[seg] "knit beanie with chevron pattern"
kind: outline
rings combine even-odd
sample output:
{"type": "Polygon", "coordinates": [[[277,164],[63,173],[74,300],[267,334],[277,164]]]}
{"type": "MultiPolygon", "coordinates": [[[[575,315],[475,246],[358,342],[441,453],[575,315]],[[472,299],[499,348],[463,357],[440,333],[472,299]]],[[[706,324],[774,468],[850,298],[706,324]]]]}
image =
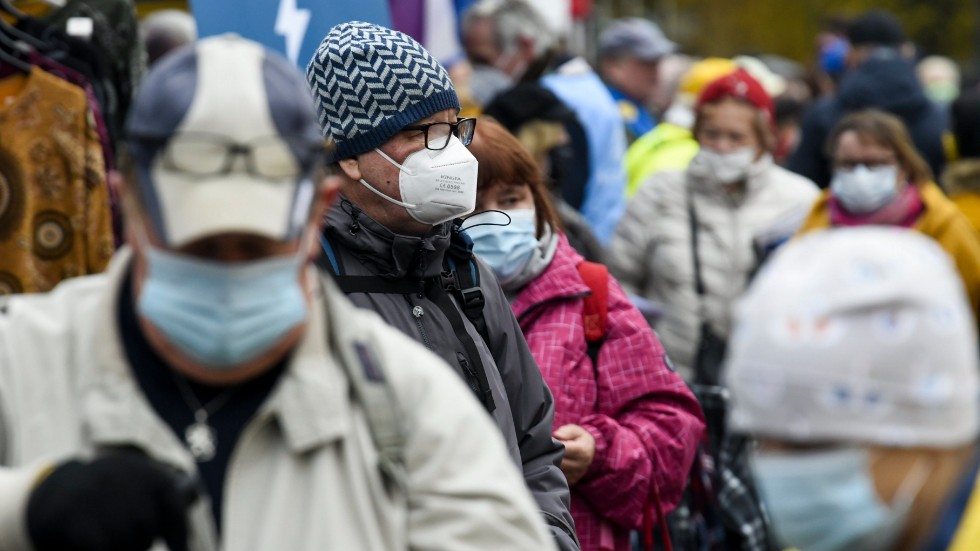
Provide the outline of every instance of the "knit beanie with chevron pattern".
{"type": "Polygon", "coordinates": [[[367,22],[348,22],[332,27],[307,66],[307,79],[311,87],[323,135],[334,139],[336,145],[335,158],[340,159],[348,158],[373,149],[386,142],[405,126],[446,109],[460,110],[460,104],[454,87],[445,68],[417,42],[406,34],[367,22]]]}

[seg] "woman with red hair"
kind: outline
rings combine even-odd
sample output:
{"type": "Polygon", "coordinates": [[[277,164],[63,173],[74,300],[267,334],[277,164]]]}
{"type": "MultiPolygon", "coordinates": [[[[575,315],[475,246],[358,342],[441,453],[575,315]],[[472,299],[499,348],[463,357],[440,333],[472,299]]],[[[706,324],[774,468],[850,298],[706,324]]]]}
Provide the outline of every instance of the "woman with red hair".
{"type": "Polygon", "coordinates": [[[466,233],[474,240],[474,252],[489,264],[508,296],[531,350],[555,398],[555,437],[566,445],[562,467],[571,488],[571,509],[583,551],[628,551],[630,531],[641,527],[645,507],[668,511],[679,502],[704,427],[699,405],[684,383],[670,368],[662,347],[640,312],[632,305],[618,283],[599,265],[583,262],[564,236],[533,158],[505,128],[486,117],[477,126],[470,150],[479,161],[477,212],[463,223],[466,233]]]}

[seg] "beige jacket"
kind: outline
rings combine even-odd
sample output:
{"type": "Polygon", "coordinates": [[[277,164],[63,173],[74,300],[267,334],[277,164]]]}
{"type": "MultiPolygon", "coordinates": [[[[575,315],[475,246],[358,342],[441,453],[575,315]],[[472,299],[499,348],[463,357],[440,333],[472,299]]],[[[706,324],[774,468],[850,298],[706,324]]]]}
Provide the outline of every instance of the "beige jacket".
{"type": "MultiPolygon", "coordinates": [[[[758,264],[752,244],[756,236],[765,235],[787,218],[802,221],[820,192],[812,182],[773,164],[770,156],[765,155],[752,166],[744,193],[730,194],[717,185],[684,172],[664,172],[654,175],[632,198],[615,234],[609,253],[610,268],[626,290],[661,305],[665,311],[655,328],[680,375],[690,382],[701,319],[706,318],[718,336],[725,337],[729,334],[733,304],[746,288],[749,275],[758,264]],[[699,255],[706,296],[702,304],[696,294],[687,198],[688,184],[693,195],[699,226],[699,255]]],[[[790,237],[795,228],[790,228],[785,237],[790,237]]]]}
{"type": "MultiPolygon", "coordinates": [[[[553,542],[493,423],[455,374],[425,348],[384,324],[375,314],[354,308],[330,283],[324,293],[317,291],[307,330],[278,385],[256,416],[244,429],[228,467],[223,508],[223,550],[412,550],[553,549],[553,542]],[[326,338],[337,338],[336,322],[355,329],[361,341],[374,350],[389,379],[408,433],[404,452],[409,495],[389,495],[376,463],[377,455],[360,404],[351,402],[347,379],[326,338]]],[[[194,466],[193,459],[144,398],[127,365],[117,329],[116,300],[129,264],[129,253],[118,254],[108,274],[70,280],[48,294],[11,298],[0,314],[0,466],[0,550],[29,550],[23,516],[31,483],[42,463],[71,456],[92,456],[103,445],[133,444],[157,459],[189,472],[194,466]]],[[[199,501],[191,512],[191,548],[198,551],[219,549],[208,504],[199,501]]]]}

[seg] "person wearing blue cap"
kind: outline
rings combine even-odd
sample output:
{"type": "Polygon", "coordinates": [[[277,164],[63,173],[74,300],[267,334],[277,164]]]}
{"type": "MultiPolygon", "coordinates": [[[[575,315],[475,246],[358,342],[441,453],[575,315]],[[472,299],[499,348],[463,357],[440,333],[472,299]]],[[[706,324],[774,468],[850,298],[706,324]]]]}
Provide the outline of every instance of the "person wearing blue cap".
{"type": "Polygon", "coordinates": [[[305,81],[289,62],[252,41],[226,34],[171,53],[154,66],[137,94],[127,125],[130,165],[123,188],[128,244],[115,256],[107,274],[70,280],[49,293],[13,298],[0,307],[0,547],[6,551],[103,550],[113,551],[251,549],[255,550],[396,549],[550,549],[551,537],[490,419],[441,360],[370,313],[356,308],[312,264],[324,209],[337,196],[337,180],[325,165],[329,143],[321,136],[305,81]]]}
{"type": "Polygon", "coordinates": [[[562,550],[579,549],[569,508],[569,487],[560,469],[563,447],[552,436],[554,401],[493,272],[472,255],[472,241],[461,229],[461,218],[474,210],[477,196],[477,159],[467,150],[477,121],[458,117],[459,99],[445,69],[419,44],[406,34],[371,23],[347,22],[331,28],[308,64],[307,74],[323,133],[335,142],[334,165],[341,179],[341,199],[329,210],[320,243],[325,253],[319,265],[330,273],[355,304],[378,312],[381,317],[449,362],[479,398],[506,441],[514,465],[522,468],[525,480],[562,550]]]}

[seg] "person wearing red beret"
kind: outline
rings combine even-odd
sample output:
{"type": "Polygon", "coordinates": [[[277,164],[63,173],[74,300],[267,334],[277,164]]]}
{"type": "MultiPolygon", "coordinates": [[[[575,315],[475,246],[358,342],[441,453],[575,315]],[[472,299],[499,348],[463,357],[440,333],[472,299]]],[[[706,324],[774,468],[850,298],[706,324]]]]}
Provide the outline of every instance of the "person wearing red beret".
{"type": "Polygon", "coordinates": [[[701,149],[685,171],[657,173],[634,195],[612,241],[609,260],[614,274],[629,292],[662,305],[664,314],[655,327],[678,372],[687,380],[716,384],[716,369],[729,332],[733,304],[745,288],[751,273],[759,266],[755,247],[763,239],[777,243],[791,236],[819,194],[812,181],[786,171],[774,163],[771,153],[774,143],[774,104],[769,94],[742,68],[708,83],[696,101],[693,133],[701,149]]]}

